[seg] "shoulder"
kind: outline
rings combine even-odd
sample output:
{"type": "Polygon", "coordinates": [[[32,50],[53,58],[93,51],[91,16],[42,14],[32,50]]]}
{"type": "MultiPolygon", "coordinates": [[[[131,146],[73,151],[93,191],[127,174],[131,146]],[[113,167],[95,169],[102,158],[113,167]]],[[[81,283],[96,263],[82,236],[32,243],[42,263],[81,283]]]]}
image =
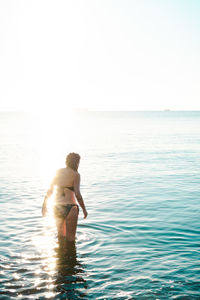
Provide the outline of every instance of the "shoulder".
{"type": "Polygon", "coordinates": [[[62,173],[63,173],[64,168],[61,168],[57,170],[56,173],[56,177],[60,175],[62,173]]]}

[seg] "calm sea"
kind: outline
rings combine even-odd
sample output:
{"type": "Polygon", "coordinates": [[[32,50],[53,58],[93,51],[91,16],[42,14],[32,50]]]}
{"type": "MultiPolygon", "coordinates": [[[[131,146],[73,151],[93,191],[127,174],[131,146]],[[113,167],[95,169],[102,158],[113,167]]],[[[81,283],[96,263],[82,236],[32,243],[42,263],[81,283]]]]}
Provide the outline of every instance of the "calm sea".
{"type": "Polygon", "coordinates": [[[182,112],[165,111],[161,112],[79,112],[75,113],[65,112],[33,115],[22,113],[0,113],[0,200],[1,204],[0,215],[0,281],[0,299],[158,299],[200,299],[200,119],[200,112],[182,112]],[[80,153],[81,157],[80,169],[82,194],[89,213],[87,219],[83,221],[83,215],[80,211],[77,233],[76,245],[68,245],[57,241],[54,222],[49,204],[49,217],[41,218],[41,209],[42,201],[55,170],[64,166],[66,154],[71,151],[80,153]]]}

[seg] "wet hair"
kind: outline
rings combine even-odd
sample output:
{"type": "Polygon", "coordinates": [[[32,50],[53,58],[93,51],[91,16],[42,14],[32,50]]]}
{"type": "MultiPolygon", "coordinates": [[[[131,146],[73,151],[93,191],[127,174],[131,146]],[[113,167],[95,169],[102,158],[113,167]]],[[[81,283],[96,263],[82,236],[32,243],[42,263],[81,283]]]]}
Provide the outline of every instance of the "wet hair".
{"type": "Polygon", "coordinates": [[[72,152],[73,153],[69,153],[66,158],[66,163],[67,167],[69,167],[74,170],[77,171],[79,162],[81,157],[80,156],[79,154],[72,152]]]}

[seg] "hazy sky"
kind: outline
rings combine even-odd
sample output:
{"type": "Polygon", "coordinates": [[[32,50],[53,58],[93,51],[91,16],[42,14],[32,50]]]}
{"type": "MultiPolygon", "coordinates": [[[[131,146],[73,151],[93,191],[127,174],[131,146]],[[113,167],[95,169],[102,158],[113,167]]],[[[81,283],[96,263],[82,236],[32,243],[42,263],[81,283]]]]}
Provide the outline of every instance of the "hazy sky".
{"type": "Polygon", "coordinates": [[[181,110],[200,110],[200,0],[194,0],[98,0],[72,1],[62,0],[26,0],[22,1],[0,0],[0,110],[67,110],[71,107],[86,107],[90,109],[117,110],[160,110],[167,108],[181,110]]]}

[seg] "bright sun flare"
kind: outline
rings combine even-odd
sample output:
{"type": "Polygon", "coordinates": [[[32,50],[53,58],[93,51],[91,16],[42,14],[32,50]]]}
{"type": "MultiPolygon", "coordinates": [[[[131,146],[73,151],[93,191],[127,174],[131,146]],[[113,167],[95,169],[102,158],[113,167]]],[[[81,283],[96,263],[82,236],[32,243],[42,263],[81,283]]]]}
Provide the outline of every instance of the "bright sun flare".
{"type": "Polygon", "coordinates": [[[73,118],[73,113],[71,110],[65,111],[60,111],[48,111],[48,113],[43,111],[39,111],[36,113],[34,113],[34,117],[33,142],[38,153],[40,160],[40,171],[44,180],[44,184],[47,189],[55,173],[58,168],[63,167],[66,154],[70,151],[71,146],[73,143],[73,130],[75,130],[76,123],[73,118]]]}

